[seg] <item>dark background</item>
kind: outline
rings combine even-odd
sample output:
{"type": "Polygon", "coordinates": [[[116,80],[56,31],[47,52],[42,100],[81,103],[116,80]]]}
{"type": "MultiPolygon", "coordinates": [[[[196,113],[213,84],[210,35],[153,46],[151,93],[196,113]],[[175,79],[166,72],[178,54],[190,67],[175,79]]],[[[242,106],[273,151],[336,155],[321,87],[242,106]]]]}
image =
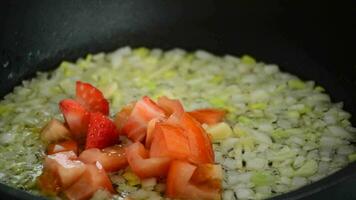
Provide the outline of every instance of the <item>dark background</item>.
{"type": "MultiPolygon", "coordinates": [[[[62,59],[71,60],[90,53],[113,50],[121,46],[134,46],[159,47],[165,49],[179,47],[189,50],[200,48],[219,54],[228,53],[238,55],[249,54],[268,63],[277,63],[284,70],[297,75],[304,79],[313,80],[327,89],[334,101],[343,101],[346,109],[356,116],[356,30],[356,3],[352,1],[298,1],[284,0],[272,1],[245,0],[225,1],[202,0],[196,1],[160,0],[102,0],[44,1],[34,0],[30,1],[4,0],[0,2],[0,97],[4,96],[23,80],[32,77],[36,71],[53,69],[62,59]]],[[[282,196],[286,198],[298,198],[317,191],[331,184],[347,179],[346,181],[307,198],[308,199],[356,199],[356,165],[350,165],[348,169],[328,179],[323,184],[315,185],[290,195],[282,196]]],[[[0,192],[8,191],[8,188],[0,188],[0,192]]],[[[351,119],[355,126],[355,116],[351,119]]]]}

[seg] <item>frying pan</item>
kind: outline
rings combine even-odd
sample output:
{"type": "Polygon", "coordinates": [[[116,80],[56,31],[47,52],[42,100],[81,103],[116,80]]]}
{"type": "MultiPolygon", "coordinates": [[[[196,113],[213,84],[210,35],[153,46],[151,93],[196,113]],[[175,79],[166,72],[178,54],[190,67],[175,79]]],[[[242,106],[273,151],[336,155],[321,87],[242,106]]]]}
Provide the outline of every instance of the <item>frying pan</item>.
{"type": "MultiPolygon", "coordinates": [[[[87,1],[83,0],[67,1],[24,1],[10,0],[0,2],[0,96],[2,97],[9,92],[24,79],[32,78],[36,71],[44,71],[54,69],[61,60],[72,60],[90,53],[113,50],[119,47],[128,45],[133,47],[144,46],[151,48],[156,47],[167,49],[178,47],[188,50],[203,49],[222,55],[227,53],[237,55],[250,54],[267,63],[278,63],[282,70],[295,74],[306,80],[314,80],[328,91],[334,102],[343,101],[345,109],[353,114],[351,121],[355,126],[356,106],[356,67],[355,50],[356,4],[351,1],[334,2],[318,1],[290,1],[286,0],[270,1],[245,0],[237,1],[222,1],[202,0],[196,1],[122,0],[97,0],[87,1]]],[[[331,176],[292,192],[272,198],[274,199],[356,199],[356,163],[352,163],[331,176]]],[[[0,184],[0,199],[40,199],[25,192],[0,184]]]]}

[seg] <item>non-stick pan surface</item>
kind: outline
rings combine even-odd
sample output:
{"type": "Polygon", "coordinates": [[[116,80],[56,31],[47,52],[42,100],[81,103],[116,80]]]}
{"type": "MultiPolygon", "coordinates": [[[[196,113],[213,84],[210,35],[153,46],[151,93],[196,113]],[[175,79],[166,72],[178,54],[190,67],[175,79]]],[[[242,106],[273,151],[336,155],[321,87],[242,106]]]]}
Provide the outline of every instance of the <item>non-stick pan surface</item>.
{"type": "MultiPolygon", "coordinates": [[[[172,0],[168,1],[150,0],[97,0],[87,1],[83,0],[69,1],[27,1],[9,0],[0,2],[0,96],[2,97],[25,79],[33,77],[36,71],[53,69],[62,59],[71,60],[89,53],[113,50],[121,46],[135,46],[158,47],[166,49],[177,47],[189,50],[204,49],[219,54],[228,53],[238,55],[248,53],[265,62],[279,64],[283,70],[295,74],[304,79],[313,80],[327,89],[335,102],[343,101],[346,110],[353,114],[352,122],[355,126],[356,112],[356,65],[355,50],[356,4],[351,1],[273,1],[244,0],[226,1],[201,0],[197,1],[172,0]]],[[[356,162],[327,178],[290,193],[275,197],[275,199],[356,199],[356,162]]],[[[38,199],[38,198],[0,184],[0,199],[38,199]]]]}

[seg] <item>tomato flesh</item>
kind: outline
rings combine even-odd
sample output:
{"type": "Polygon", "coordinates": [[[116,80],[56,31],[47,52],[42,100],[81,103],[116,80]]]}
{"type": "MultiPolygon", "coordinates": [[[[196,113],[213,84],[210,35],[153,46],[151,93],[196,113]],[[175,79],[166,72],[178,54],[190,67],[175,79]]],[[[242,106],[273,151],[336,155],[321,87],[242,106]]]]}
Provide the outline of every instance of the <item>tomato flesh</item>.
{"type": "Polygon", "coordinates": [[[220,191],[221,187],[221,181],[223,178],[221,165],[209,164],[200,164],[202,165],[198,165],[191,178],[191,182],[195,185],[200,186],[198,187],[204,189],[209,190],[213,190],[220,191]]]}
{"type": "Polygon", "coordinates": [[[193,163],[197,164],[208,163],[214,163],[214,154],[210,140],[208,136],[202,127],[200,123],[187,113],[183,113],[181,116],[173,115],[168,119],[168,123],[172,123],[182,127],[185,131],[184,132],[186,137],[188,138],[191,154],[188,159],[193,163]]]}
{"type": "Polygon", "coordinates": [[[160,108],[165,112],[166,116],[169,116],[173,114],[174,113],[180,114],[184,112],[184,110],[183,106],[179,100],[175,99],[169,99],[168,97],[164,96],[163,96],[159,98],[158,99],[157,103],[160,108]]]}
{"type": "Polygon", "coordinates": [[[226,113],[226,111],[221,109],[211,109],[207,108],[209,109],[199,109],[188,112],[189,114],[202,124],[204,123],[207,124],[212,125],[210,124],[215,124],[222,121],[226,113]]]}
{"type": "Polygon", "coordinates": [[[147,126],[146,136],[145,141],[145,147],[150,149],[151,145],[153,138],[154,133],[156,126],[157,123],[161,121],[161,119],[157,118],[153,118],[155,119],[150,120],[147,126]]]}
{"type": "Polygon", "coordinates": [[[43,173],[39,179],[39,187],[43,189],[45,193],[52,189],[52,192],[56,193],[63,190],[67,188],[77,180],[86,169],[86,165],[80,161],[76,160],[77,158],[76,154],[72,151],[68,151],[64,152],[60,152],[55,154],[49,155],[45,158],[44,169],[43,173]]]}
{"type": "Polygon", "coordinates": [[[169,169],[167,178],[166,191],[166,196],[174,199],[177,198],[181,199],[198,200],[221,200],[220,192],[220,188],[218,189],[211,188],[209,189],[201,188],[190,181],[194,173],[198,168],[194,165],[184,161],[173,161],[169,169]]]}
{"type": "Polygon", "coordinates": [[[158,123],[156,126],[150,151],[150,157],[168,157],[174,159],[186,159],[190,155],[190,151],[189,142],[184,133],[184,130],[178,126],[173,125],[166,123],[158,123]]]}
{"type": "Polygon", "coordinates": [[[73,151],[76,154],[78,154],[78,143],[73,140],[68,140],[58,143],[54,144],[50,144],[47,148],[47,154],[50,155],[61,152],[69,151],[73,151]]]}
{"type": "Polygon", "coordinates": [[[120,134],[122,132],[122,128],[127,121],[135,105],[135,103],[130,103],[122,108],[115,116],[114,122],[120,134]]]}
{"type": "Polygon", "coordinates": [[[66,190],[64,192],[65,196],[70,200],[83,200],[90,199],[95,192],[100,189],[104,189],[110,192],[111,193],[115,193],[115,191],[112,186],[111,182],[105,171],[100,164],[101,163],[97,163],[95,164],[88,164],[86,169],[85,171],[75,183],[66,190]]]}
{"type": "Polygon", "coordinates": [[[95,164],[96,162],[100,162],[104,169],[108,172],[112,172],[117,171],[126,167],[128,164],[126,157],[125,149],[123,146],[119,145],[113,145],[115,146],[108,147],[101,150],[96,148],[87,149],[80,154],[79,159],[80,160],[87,164],[95,164]]]}
{"type": "Polygon", "coordinates": [[[122,128],[122,132],[127,135],[130,139],[136,142],[137,141],[143,141],[145,137],[146,133],[147,126],[150,120],[154,119],[155,118],[163,118],[165,117],[164,112],[162,109],[157,106],[155,102],[152,101],[149,97],[145,96],[140,100],[136,103],[131,113],[126,122],[123,126],[122,128]]]}
{"type": "Polygon", "coordinates": [[[149,153],[140,142],[137,142],[130,145],[126,148],[126,153],[128,162],[133,172],[141,178],[158,177],[162,177],[166,175],[171,159],[166,157],[163,157],[149,158],[149,153]]]}
{"type": "Polygon", "coordinates": [[[55,119],[52,119],[51,121],[47,123],[47,124],[41,131],[41,139],[46,142],[49,143],[57,142],[65,139],[69,139],[71,136],[71,134],[66,126],[61,122],[55,119]]]}

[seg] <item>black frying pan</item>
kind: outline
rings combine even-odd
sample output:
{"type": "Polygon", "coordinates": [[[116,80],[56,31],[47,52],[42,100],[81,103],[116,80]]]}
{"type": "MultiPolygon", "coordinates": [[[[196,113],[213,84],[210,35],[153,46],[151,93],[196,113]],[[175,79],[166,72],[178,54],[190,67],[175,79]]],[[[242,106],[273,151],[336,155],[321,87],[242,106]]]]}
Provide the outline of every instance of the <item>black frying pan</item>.
{"type": "MultiPolygon", "coordinates": [[[[279,64],[283,70],[295,74],[304,79],[313,80],[327,89],[335,102],[341,101],[345,102],[345,109],[353,114],[352,123],[356,125],[356,64],[355,51],[356,3],[349,1],[335,1],[331,3],[324,1],[295,1],[281,0],[277,1],[237,0],[231,2],[206,0],[193,1],[157,0],[99,0],[87,1],[83,0],[69,1],[18,1],[10,0],[0,2],[0,96],[2,97],[25,79],[33,77],[36,71],[53,69],[62,59],[73,60],[90,52],[110,51],[124,45],[154,47],[166,49],[177,47],[189,50],[204,49],[219,54],[228,53],[238,55],[248,53],[265,62],[279,64]]],[[[277,197],[273,199],[356,199],[356,163],[353,163],[331,176],[295,191],[277,197]]],[[[38,199],[38,198],[16,189],[0,184],[0,199],[38,199]]]]}

